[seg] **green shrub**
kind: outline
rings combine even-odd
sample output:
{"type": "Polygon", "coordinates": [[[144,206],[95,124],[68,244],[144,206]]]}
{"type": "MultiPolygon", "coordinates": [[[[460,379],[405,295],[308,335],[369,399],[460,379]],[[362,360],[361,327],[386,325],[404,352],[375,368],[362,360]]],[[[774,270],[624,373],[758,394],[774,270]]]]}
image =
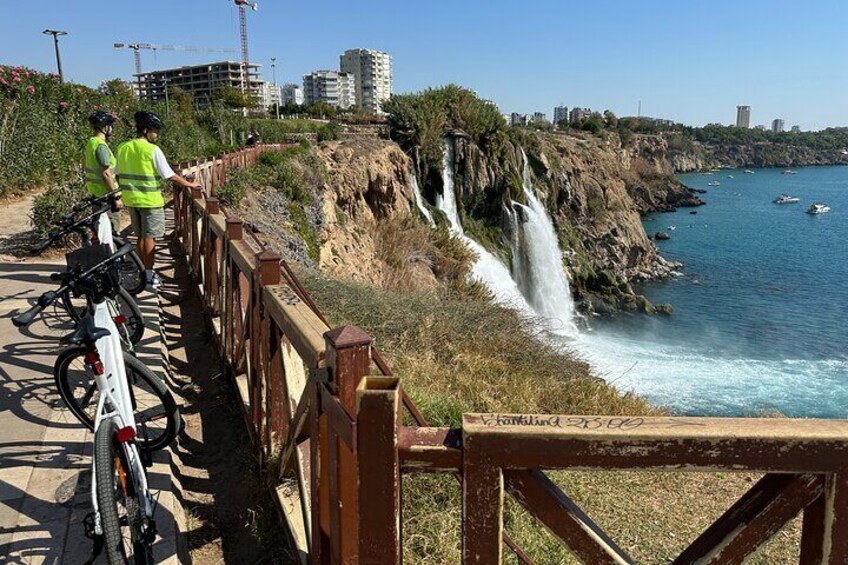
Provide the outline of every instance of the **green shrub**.
{"type": "Polygon", "coordinates": [[[278,165],[284,162],[286,158],[283,154],[277,151],[269,150],[271,151],[265,151],[260,154],[257,159],[257,165],[274,166],[278,165]]]}
{"type": "Polygon", "coordinates": [[[73,206],[86,196],[86,191],[82,179],[65,185],[49,188],[34,198],[30,218],[33,226],[37,233],[44,235],[54,226],[60,217],[70,212],[73,206]]]}
{"type": "Polygon", "coordinates": [[[337,123],[331,122],[324,125],[318,130],[317,135],[319,142],[335,140],[338,140],[342,131],[342,127],[337,123]]]}

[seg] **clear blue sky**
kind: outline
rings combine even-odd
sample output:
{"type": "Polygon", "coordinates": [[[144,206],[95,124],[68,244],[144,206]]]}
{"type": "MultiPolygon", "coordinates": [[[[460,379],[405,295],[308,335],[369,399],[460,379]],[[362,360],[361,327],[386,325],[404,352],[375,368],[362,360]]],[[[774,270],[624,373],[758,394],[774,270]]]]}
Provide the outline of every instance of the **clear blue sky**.
{"type": "MultiPolygon", "coordinates": [[[[805,129],[848,125],[848,3],[844,0],[699,0],[584,1],[546,0],[427,0],[335,0],[299,1],[260,0],[260,12],[249,14],[251,60],[263,64],[266,78],[270,80],[269,57],[278,57],[277,82],[300,81],[305,72],[320,68],[338,68],[338,56],[345,48],[364,47],[386,50],[394,56],[394,92],[406,92],[453,82],[475,89],[481,96],[493,99],[504,112],[551,112],[558,103],[611,109],[620,115],[634,114],[641,98],[643,114],[672,119],[694,125],[734,122],[736,104],[752,105],[752,124],[766,124],[778,116],[805,129]]],[[[69,30],[62,42],[63,63],[68,79],[92,85],[116,76],[129,79],[133,71],[132,52],[112,49],[114,41],[238,48],[237,14],[231,0],[114,1],[0,0],[0,63],[23,64],[41,70],[55,70],[52,40],[40,32],[47,27],[69,30]]],[[[208,61],[210,55],[157,52],[156,67],[208,61]]],[[[152,52],[142,52],[145,69],[155,68],[152,52]]]]}

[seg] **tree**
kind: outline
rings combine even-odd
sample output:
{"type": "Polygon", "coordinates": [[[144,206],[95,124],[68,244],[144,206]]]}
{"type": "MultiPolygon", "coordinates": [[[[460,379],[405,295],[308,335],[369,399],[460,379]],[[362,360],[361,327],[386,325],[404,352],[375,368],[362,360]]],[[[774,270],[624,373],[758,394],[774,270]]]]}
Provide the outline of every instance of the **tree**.
{"type": "Polygon", "coordinates": [[[603,118],[605,125],[608,129],[616,129],[618,125],[618,119],[616,115],[610,110],[605,110],[603,114],[603,118]]]}

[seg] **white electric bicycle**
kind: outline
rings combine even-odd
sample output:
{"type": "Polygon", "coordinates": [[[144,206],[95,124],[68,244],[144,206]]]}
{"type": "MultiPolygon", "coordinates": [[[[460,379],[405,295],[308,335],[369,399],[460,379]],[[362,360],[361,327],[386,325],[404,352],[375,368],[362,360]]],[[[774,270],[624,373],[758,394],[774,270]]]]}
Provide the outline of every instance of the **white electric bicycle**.
{"type": "MultiPolygon", "coordinates": [[[[52,276],[63,283],[58,290],[44,293],[33,308],[13,318],[13,323],[19,327],[26,326],[45,308],[61,297],[68,288],[87,297],[89,306],[74,332],[63,341],[84,348],[84,362],[92,374],[97,393],[96,407],[93,412],[94,454],[92,465],[92,512],[86,520],[86,531],[95,541],[95,555],[104,548],[110,565],[149,565],[153,564],[152,547],[156,534],[154,515],[156,502],[148,487],[146,468],[151,464],[149,451],[142,447],[149,442],[147,421],[137,404],[138,393],[128,380],[127,359],[135,359],[123,351],[119,333],[107,304],[107,297],[119,283],[118,262],[134,248],[130,243],[114,253],[105,245],[86,248],[91,256],[86,270],[76,269],[52,276]]],[[[167,399],[160,399],[163,416],[168,423],[158,442],[171,441],[179,429],[179,415],[170,393],[165,390],[167,399]]]]}

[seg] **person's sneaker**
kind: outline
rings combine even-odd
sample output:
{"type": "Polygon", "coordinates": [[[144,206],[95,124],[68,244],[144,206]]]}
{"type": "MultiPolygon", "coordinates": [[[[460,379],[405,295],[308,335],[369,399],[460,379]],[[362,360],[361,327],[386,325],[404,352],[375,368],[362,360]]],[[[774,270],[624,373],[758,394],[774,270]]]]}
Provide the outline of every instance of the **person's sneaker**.
{"type": "Polygon", "coordinates": [[[160,288],[162,284],[162,280],[158,273],[154,273],[147,277],[147,288],[152,291],[156,291],[160,288]]]}

